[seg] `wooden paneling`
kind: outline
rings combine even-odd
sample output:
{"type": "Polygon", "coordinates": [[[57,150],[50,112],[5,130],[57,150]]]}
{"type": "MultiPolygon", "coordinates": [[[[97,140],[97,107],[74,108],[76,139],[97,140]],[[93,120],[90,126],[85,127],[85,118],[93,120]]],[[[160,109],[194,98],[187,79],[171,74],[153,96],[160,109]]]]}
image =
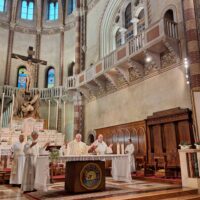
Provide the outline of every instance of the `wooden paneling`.
{"type": "Polygon", "coordinates": [[[117,152],[117,148],[116,147],[117,143],[124,144],[125,147],[128,143],[128,140],[131,138],[135,147],[135,154],[137,154],[137,153],[146,155],[147,152],[145,151],[147,150],[146,143],[146,125],[145,121],[137,121],[139,122],[134,122],[125,124],[108,127],[99,129],[96,129],[96,135],[102,134],[104,136],[104,140],[108,145],[112,143],[113,143],[113,152],[115,153],[117,152]]]}
{"type": "Polygon", "coordinates": [[[153,165],[155,160],[154,157],[159,156],[166,156],[167,160],[167,165],[176,167],[180,165],[179,160],[178,150],[180,142],[183,141],[193,144],[194,140],[192,131],[191,126],[192,121],[191,114],[191,110],[187,109],[174,108],[169,110],[164,111],[155,113],[151,116],[147,118],[147,128],[148,160],[148,164],[153,165]]]}

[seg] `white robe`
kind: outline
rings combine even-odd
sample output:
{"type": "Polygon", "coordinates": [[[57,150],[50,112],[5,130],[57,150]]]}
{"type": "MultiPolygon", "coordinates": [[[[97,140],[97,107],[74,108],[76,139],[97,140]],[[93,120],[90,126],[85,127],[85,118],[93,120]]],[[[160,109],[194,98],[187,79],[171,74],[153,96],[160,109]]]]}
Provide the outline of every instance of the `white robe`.
{"type": "Polygon", "coordinates": [[[11,151],[12,149],[13,155],[13,160],[11,169],[10,184],[21,184],[22,182],[23,173],[24,169],[25,157],[23,149],[24,151],[24,141],[23,143],[19,142],[18,142],[13,145],[11,151]]]}
{"type": "Polygon", "coordinates": [[[37,157],[39,156],[40,148],[39,144],[38,143],[32,147],[30,147],[31,145],[31,143],[26,143],[26,145],[24,147],[24,151],[26,159],[25,162],[23,178],[21,187],[22,191],[32,191],[34,190],[35,172],[37,157]]]}
{"type": "Polygon", "coordinates": [[[68,145],[67,150],[67,155],[83,155],[88,154],[89,146],[88,146],[83,142],[82,141],[78,142],[75,140],[71,141],[68,145]]]}
{"type": "Polygon", "coordinates": [[[135,163],[134,152],[135,148],[134,150],[134,146],[131,142],[131,144],[128,144],[125,149],[125,153],[128,153],[130,155],[129,158],[129,165],[130,163],[131,172],[134,172],[135,170],[135,163]]]}
{"type": "Polygon", "coordinates": [[[66,156],[67,155],[68,149],[66,146],[67,145],[63,145],[60,149],[59,152],[59,156],[66,156]]]}
{"type": "Polygon", "coordinates": [[[93,143],[93,144],[98,147],[95,149],[96,153],[102,155],[108,153],[112,153],[112,149],[109,147],[107,145],[104,141],[100,142],[97,140],[93,143]]]}

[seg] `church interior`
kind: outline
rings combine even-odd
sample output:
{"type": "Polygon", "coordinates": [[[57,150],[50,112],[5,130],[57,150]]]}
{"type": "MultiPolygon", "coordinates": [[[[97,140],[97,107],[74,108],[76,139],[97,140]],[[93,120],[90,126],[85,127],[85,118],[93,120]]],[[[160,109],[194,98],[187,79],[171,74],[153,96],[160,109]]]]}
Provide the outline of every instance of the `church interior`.
{"type": "Polygon", "coordinates": [[[200,199],[200,42],[200,0],[194,0],[9,0],[0,0],[0,71],[0,131],[0,199],[19,200],[61,199],[66,200],[75,199],[136,200],[195,200],[200,199]]]}

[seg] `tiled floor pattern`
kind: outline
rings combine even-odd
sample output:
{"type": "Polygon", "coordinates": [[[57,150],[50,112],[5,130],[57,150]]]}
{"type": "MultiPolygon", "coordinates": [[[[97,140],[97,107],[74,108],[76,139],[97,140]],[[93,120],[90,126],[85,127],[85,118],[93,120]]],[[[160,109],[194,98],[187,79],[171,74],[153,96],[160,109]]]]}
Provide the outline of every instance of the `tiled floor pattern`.
{"type": "Polygon", "coordinates": [[[64,190],[64,183],[56,183],[49,186],[49,191],[47,192],[38,191],[25,194],[22,194],[19,188],[15,187],[12,187],[8,185],[0,185],[0,199],[3,200],[27,200],[27,199],[31,200],[35,199],[40,200],[46,200],[46,199],[50,200],[54,199],[55,200],[59,199],[60,200],[91,200],[99,198],[103,199],[104,198],[113,197],[111,196],[116,196],[120,197],[120,195],[134,194],[151,192],[152,191],[157,191],[168,190],[177,188],[181,188],[180,187],[179,185],[160,183],[152,183],[145,181],[138,180],[134,180],[130,183],[121,182],[115,181],[111,178],[107,178],[106,181],[106,191],[87,194],[81,194],[76,195],[66,194],[64,190]]]}

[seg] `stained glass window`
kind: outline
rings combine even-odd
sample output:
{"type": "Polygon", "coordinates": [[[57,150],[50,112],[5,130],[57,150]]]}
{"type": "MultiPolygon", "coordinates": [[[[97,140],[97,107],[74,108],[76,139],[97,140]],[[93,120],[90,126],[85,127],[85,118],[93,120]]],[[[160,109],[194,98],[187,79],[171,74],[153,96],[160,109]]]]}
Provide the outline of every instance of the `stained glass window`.
{"type": "Polygon", "coordinates": [[[68,0],[68,15],[72,13],[76,8],[76,0],[68,0]]]}
{"type": "Polygon", "coordinates": [[[17,87],[23,89],[27,88],[26,87],[26,80],[27,74],[26,67],[23,66],[19,68],[18,73],[18,78],[17,87]]]}
{"type": "Polygon", "coordinates": [[[5,1],[7,0],[0,0],[0,12],[5,12],[5,1]]]}
{"type": "Polygon", "coordinates": [[[29,20],[33,20],[34,12],[34,2],[32,1],[23,0],[22,2],[21,11],[21,18],[24,19],[29,20]]]}
{"type": "Polygon", "coordinates": [[[51,88],[55,86],[55,69],[51,67],[50,67],[47,72],[47,88],[51,88]]]}
{"type": "Polygon", "coordinates": [[[48,19],[51,20],[57,20],[58,18],[58,1],[54,1],[50,0],[48,6],[48,19]]]}

